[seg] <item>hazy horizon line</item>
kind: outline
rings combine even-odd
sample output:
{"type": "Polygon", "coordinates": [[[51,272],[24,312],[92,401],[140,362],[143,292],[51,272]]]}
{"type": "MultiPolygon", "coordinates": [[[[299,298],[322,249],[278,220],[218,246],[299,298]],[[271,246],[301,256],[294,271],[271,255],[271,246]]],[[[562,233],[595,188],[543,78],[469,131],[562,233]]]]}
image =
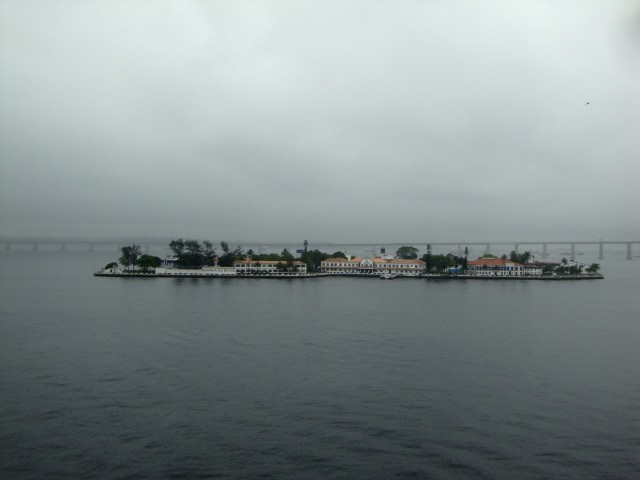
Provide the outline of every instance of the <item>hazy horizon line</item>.
{"type": "Polygon", "coordinates": [[[321,240],[317,241],[305,239],[301,240],[249,240],[245,239],[223,240],[213,240],[196,238],[192,236],[171,237],[159,236],[102,236],[98,237],[72,236],[68,237],[16,235],[14,236],[0,236],[0,242],[77,242],[88,243],[92,242],[145,243],[167,243],[181,238],[202,241],[208,240],[216,244],[223,242],[235,245],[249,244],[280,245],[292,245],[299,244],[303,247],[305,240],[310,245],[403,245],[452,244],[457,244],[461,245],[470,244],[476,245],[481,244],[532,244],[555,243],[640,243],[640,240],[618,239],[556,239],[543,240],[539,239],[529,240],[507,240],[501,239],[485,240],[477,240],[467,239],[463,241],[438,239],[414,242],[402,241],[335,241],[321,240]]]}

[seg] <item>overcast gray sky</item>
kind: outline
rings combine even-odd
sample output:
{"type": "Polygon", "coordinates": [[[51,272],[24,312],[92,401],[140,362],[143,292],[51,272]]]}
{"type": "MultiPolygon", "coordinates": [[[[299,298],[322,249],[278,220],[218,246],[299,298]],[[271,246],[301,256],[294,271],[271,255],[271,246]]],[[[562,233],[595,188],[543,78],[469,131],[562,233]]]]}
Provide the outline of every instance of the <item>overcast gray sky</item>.
{"type": "Polygon", "coordinates": [[[260,241],[334,241],[338,242],[640,239],[640,2],[619,0],[389,1],[50,1],[0,0],[0,235],[88,236],[158,236],[260,241]]]}

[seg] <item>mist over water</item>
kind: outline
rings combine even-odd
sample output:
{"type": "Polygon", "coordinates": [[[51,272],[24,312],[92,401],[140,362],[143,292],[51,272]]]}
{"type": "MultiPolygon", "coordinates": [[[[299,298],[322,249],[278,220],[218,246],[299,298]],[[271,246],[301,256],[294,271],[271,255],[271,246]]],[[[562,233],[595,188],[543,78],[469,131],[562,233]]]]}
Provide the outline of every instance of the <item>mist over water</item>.
{"type": "Polygon", "coordinates": [[[256,279],[157,279],[93,278],[90,273],[118,256],[112,252],[0,251],[0,419],[0,474],[5,478],[472,478],[639,478],[640,387],[638,380],[640,325],[640,262],[613,255],[602,263],[605,280],[580,282],[462,282],[336,278],[273,281],[256,279]]]}

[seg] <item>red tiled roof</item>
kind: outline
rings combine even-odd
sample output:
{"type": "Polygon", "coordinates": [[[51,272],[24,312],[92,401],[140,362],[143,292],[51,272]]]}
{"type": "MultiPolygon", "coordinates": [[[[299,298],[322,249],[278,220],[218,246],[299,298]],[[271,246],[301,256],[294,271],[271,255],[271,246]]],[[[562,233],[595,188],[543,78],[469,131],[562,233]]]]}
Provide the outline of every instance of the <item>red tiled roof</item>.
{"type": "Polygon", "coordinates": [[[418,259],[392,259],[374,258],[373,261],[378,264],[382,263],[405,264],[422,264],[426,263],[422,260],[418,259]]]}

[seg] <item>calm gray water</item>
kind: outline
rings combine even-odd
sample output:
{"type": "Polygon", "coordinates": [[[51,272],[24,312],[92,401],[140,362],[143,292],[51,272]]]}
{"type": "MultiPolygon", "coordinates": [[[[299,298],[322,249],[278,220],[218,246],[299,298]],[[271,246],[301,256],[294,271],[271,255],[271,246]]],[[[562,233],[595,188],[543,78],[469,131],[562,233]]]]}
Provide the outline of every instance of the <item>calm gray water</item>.
{"type": "Polygon", "coordinates": [[[301,280],[205,279],[113,279],[92,277],[92,272],[118,256],[112,252],[10,252],[0,252],[0,477],[13,479],[74,478],[442,478],[481,479],[640,478],[640,261],[619,259],[602,262],[606,280],[582,282],[462,282],[333,278],[301,280]]]}

